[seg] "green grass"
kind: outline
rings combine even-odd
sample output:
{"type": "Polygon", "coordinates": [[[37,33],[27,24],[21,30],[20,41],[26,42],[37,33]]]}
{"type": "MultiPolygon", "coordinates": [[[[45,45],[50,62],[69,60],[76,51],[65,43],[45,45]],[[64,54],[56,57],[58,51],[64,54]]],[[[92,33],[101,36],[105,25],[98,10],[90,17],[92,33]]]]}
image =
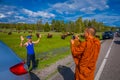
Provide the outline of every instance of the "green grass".
{"type": "MultiPolygon", "coordinates": [[[[38,64],[38,68],[41,69],[42,69],[50,65],[58,60],[63,58],[70,54],[70,48],[69,50],[70,44],[70,42],[71,36],[67,37],[65,40],[61,39],[61,34],[63,33],[51,32],[49,33],[53,34],[53,38],[47,39],[47,36],[48,32],[40,32],[40,33],[42,36],[42,38],[41,38],[39,43],[35,45],[35,51],[36,57],[39,61],[38,64]],[[64,50],[65,49],[67,50],[64,50]]],[[[13,32],[12,35],[7,35],[9,34],[0,32],[0,40],[1,40],[7,44],[18,56],[24,60],[25,58],[26,60],[26,49],[25,47],[21,47],[19,46],[20,44],[20,36],[23,35],[25,39],[25,43],[27,41],[25,37],[28,35],[30,35],[30,34],[26,32],[27,33],[21,33],[23,32],[19,33],[13,32]]],[[[33,37],[32,36],[33,41],[37,40],[37,38],[35,34],[36,33],[32,33],[33,37]]],[[[97,33],[97,34],[101,36],[101,33],[97,33]]],[[[82,38],[81,40],[83,40],[82,38]]]]}
{"type": "Polygon", "coordinates": [[[43,67],[48,67],[49,66],[53,63],[54,63],[60,59],[64,58],[70,54],[70,50],[63,53],[60,53],[55,55],[49,56],[50,57],[41,61],[40,59],[40,62],[38,64],[38,68],[41,69],[45,68],[43,67]],[[51,62],[52,62],[52,63],[51,64],[51,62]]]}
{"type": "Polygon", "coordinates": [[[96,34],[100,36],[100,40],[102,40],[102,32],[97,32],[96,34]]]}
{"type": "MultiPolygon", "coordinates": [[[[41,33],[42,37],[39,43],[35,45],[35,49],[36,55],[38,55],[44,52],[50,51],[57,48],[69,46],[70,38],[71,37],[68,37],[64,40],[61,39],[60,36],[62,33],[55,33],[53,34],[53,38],[49,39],[47,39],[47,33],[41,33]]],[[[30,34],[26,33],[25,34],[23,33],[18,34],[20,33],[14,33],[11,35],[6,34],[8,33],[0,33],[0,40],[2,40],[4,42],[17,53],[17,55],[24,59],[25,58],[26,58],[25,54],[26,56],[26,51],[25,47],[21,47],[19,46],[20,42],[20,35],[23,35],[24,37],[30,34]]],[[[36,36],[33,32],[32,36],[33,34],[33,41],[37,40],[36,36]]],[[[25,41],[27,41],[26,38],[25,41]]]]}
{"type": "MultiPolygon", "coordinates": [[[[39,59],[39,56],[42,55],[47,52],[49,54],[45,54],[45,58],[47,55],[47,60],[46,58],[42,60],[40,59],[38,67],[39,68],[41,69],[51,64],[60,59],[65,57],[66,56],[70,54],[70,51],[69,50],[65,52],[61,51],[60,51],[58,55],[58,53],[54,54],[52,54],[49,52],[56,50],[60,48],[64,48],[65,46],[65,48],[70,46],[70,42],[71,36],[67,37],[65,40],[61,39],[61,34],[63,33],[57,33],[53,32],[55,33],[52,32],[53,36],[53,38],[47,39],[47,34],[49,33],[45,32],[43,32],[39,34],[43,35],[42,36],[42,38],[41,38],[39,43],[35,45],[36,58],[39,59]]],[[[12,35],[7,35],[9,34],[5,33],[0,32],[0,40],[1,40],[7,44],[20,58],[25,59],[26,59],[26,49],[25,47],[21,47],[19,46],[20,44],[20,36],[23,35],[24,37],[24,38],[28,35],[30,34],[28,33],[19,33],[13,32],[12,35]]],[[[33,37],[32,36],[33,41],[37,40],[37,38],[35,34],[36,33],[32,33],[33,37]]],[[[25,38],[25,42],[27,41],[25,38]]]]}

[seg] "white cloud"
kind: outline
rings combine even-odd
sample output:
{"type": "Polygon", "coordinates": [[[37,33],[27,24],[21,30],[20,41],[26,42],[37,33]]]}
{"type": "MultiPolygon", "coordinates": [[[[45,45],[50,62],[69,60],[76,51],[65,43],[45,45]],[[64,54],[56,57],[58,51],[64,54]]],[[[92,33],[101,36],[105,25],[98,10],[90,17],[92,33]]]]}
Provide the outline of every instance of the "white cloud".
{"type": "Polygon", "coordinates": [[[92,20],[90,19],[95,19],[100,22],[102,22],[108,25],[112,25],[119,24],[120,27],[120,23],[118,23],[120,20],[120,15],[113,14],[109,15],[109,13],[105,13],[107,14],[104,13],[102,14],[97,14],[93,16],[89,17],[83,17],[83,19],[87,19],[92,20]]]}
{"type": "Polygon", "coordinates": [[[4,5],[0,5],[1,9],[0,7],[0,14],[1,12],[4,16],[5,14],[6,19],[11,17],[12,18],[15,16],[20,14],[20,11],[17,7],[13,6],[4,5]]]}
{"type": "Polygon", "coordinates": [[[91,12],[97,9],[93,7],[88,7],[86,8],[81,8],[80,11],[83,12],[87,13],[88,14],[92,14],[94,12],[91,12]]]}
{"type": "Polygon", "coordinates": [[[120,20],[120,15],[116,15],[112,14],[111,15],[107,14],[109,15],[105,14],[99,14],[92,17],[100,21],[110,21],[110,22],[115,21],[118,20],[116,21],[120,20]]]}
{"type": "Polygon", "coordinates": [[[10,12],[6,12],[6,14],[11,15],[15,13],[12,11],[8,11],[10,12]]]}
{"type": "Polygon", "coordinates": [[[1,5],[0,4],[1,9],[0,7],[0,21],[3,21],[8,22],[6,21],[11,22],[18,22],[22,21],[25,22],[34,23],[40,18],[46,19],[45,18],[47,19],[54,18],[55,18],[55,14],[49,13],[49,11],[38,11],[34,12],[34,11],[23,8],[19,8],[15,6],[1,5]]]}
{"type": "Polygon", "coordinates": [[[115,24],[115,23],[120,21],[120,16],[118,15],[116,15],[112,13],[111,14],[112,10],[109,14],[108,11],[105,15],[105,13],[95,14],[94,11],[96,10],[100,11],[104,11],[110,7],[107,5],[107,1],[109,0],[66,0],[66,1],[62,3],[50,4],[48,3],[50,8],[46,9],[43,11],[33,11],[28,9],[22,8],[22,9],[18,7],[14,6],[2,5],[0,5],[0,21],[6,20],[4,21],[8,22],[6,21],[11,22],[23,22],[34,23],[41,18],[42,18],[44,22],[52,20],[50,19],[52,18],[63,19],[67,21],[73,20],[74,21],[79,17],[81,16],[83,19],[83,20],[86,19],[96,19],[97,21],[104,22],[106,24],[116,25],[115,24]],[[55,12],[61,13],[56,15],[51,12],[53,12],[57,13],[55,12]],[[88,15],[89,14],[93,14],[92,15],[88,15]],[[85,12],[84,13],[84,14],[81,13],[85,12]],[[86,15],[88,16],[86,17],[85,17],[86,15]],[[77,14],[72,14],[75,13],[77,14]]]}
{"type": "Polygon", "coordinates": [[[27,9],[23,9],[23,13],[28,14],[30,16],[34,15],[33,14],[33,12],[32,11],[27,9]]]}
{"type": "Polygon", "coordinates": [[[51,10],[55,10],[60,13],[62,14],[67,12],[68,13],[74,13],[75,11],[79,11],[87,13],[91,13],[95,10],[104,10],[110,7],[107,5],[107,0],[96,0],[98,1],[94,0],[70,0],[68,1],[67,1],[63,3],[57,3],[53,5],[49,5],[51,6],[51,10]]]}
{"type": "Polygon", "coordinates": [[[20,19],[23,20],[26,19],[22,16],[15,16],[16,19],[20,19]]]}
{"type": "Polygon", "coordinates": [[[87,0],[91,7],[93,7],[99,10],[103,10],[109,8],[109,6],[107,4],[107,0],[96,0],[98,1],[94,0],[87,0]]]}
{"type": "Polygon", "coordinates": [[[6,16],[4,14],[0,13],[0,18],[5,18],[6,16]]]}
{"type": "Polygon", "coordinates": [[[51,18],[53,17],[54,19],[55,15],[54,14],[42,11],[33,12],[33,11],[27,9],[23,9],[23,11],[26,15],[27,14],[32,17],[38,17],[51,18]]]}

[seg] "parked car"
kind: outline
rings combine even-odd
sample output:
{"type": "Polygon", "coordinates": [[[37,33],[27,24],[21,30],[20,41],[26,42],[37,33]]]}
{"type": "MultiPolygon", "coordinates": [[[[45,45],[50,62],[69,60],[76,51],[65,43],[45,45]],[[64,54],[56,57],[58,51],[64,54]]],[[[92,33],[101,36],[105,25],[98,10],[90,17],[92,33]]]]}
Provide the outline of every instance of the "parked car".
{"type": "Polygon", "coordinates": [[[113,39],[114,35],[115,34],[111,31],[107,31],[102,34],[102,38],[103,40],[106,39],[113,39]]]}
{"type": "Polygon", "coordinates": [[[120,37],[120,31],[116,31],[115,34],[116,37],[120,37]]]}
{"type": "Polygon", "coordinates": [[[29,73],[28,72],[28,68],[26,64],[11,50],[6,44],[1,41],[0,42],[0,80],[31,80],[30,77],[29,73]]]}

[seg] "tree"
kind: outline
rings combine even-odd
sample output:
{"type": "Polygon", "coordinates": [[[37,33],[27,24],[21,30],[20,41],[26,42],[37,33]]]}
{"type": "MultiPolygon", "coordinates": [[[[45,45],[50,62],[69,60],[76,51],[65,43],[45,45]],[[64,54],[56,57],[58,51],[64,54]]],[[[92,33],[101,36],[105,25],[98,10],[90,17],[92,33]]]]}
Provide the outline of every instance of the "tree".
{"type": "Polygon", "coordinates": [[[84,23],[84,27],[88,27],[89,23],[89,21],[90,20],[86,19],[82,22],[84,23]]]}
{"type": "Polygon", "coordinates": [[[20,23],[17,23],[16,26],[16,30],[19,32],[21,30],[21,26],[20,23]]]}
{"type": "Polygon", "coordinates": [[[61,29],[60,25],[60,21],[58,20],[56,20],[55,23],[55,28],[54,28],[56,32],[60,32],[61,31],[60,27],[61,29]]]}
{"type": "Polygon", "coordinates": [[[43,28],[42,19],[38,20],[36,24],[37,26],[37,30],[39,31],[43,31],[44,29],[43,28]]]}
{"type": "Polygon", "coordinates": [[[60,22],[60,30],[61,32],[65,32],[65,24],[63,20],[60,22]]]}
{"type": "Polygon", "coordinates": [[[51,23],[51,30],[54,31],[55,31],[55,22],[57,22],[53,19],[51,23]]]}
{"type": "Polygon", "coordinates": [[[73,21],[69,21],[67,24],[66,30],[68,31],[66,32],[76,32],[75,28],[76,29],[75,23],[73,21]]]}
{"type": "Polygon", "coordinates": [[[45,33],[46,32],[50,31],[50,27],[48,23],[49,22],[46,22],[44,28],[45,33]]]}
{"type": "Polygon", "coordinates": [[[82,32],[83,30],[84,24],[82,20],[82,17],[79,17],[75,22],[76,27],[75,25],[76,28],[75,30],[77,31],[75,32],[82,32]]]}

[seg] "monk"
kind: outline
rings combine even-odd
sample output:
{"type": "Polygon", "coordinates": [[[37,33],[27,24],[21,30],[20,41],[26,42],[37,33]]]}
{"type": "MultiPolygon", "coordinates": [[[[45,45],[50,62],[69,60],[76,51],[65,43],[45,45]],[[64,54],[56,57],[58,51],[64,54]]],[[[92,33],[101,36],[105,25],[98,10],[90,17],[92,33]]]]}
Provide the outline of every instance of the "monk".
{"type": "Polygon", "coordinates": [[[79,43],[79,45],[76,45],[77,42],[75,42],[79,40],[76,40],[80,38],[75,37],[77,38],[73,40],[72,38],[71,42],[71,50],[73,57],[73,58],[75,62],[76,67],[75,70],[75,80],[94,80],[94,74],[96,67],[96,61],[97,61],[100,49],[100,43],[99,39],[98,39],[94,37],[96,32],[96,30],[92,27],[88,27],[90,28],[86,28],[84,32],[85,40],[86,41],[80,42],[79,43]]]}

